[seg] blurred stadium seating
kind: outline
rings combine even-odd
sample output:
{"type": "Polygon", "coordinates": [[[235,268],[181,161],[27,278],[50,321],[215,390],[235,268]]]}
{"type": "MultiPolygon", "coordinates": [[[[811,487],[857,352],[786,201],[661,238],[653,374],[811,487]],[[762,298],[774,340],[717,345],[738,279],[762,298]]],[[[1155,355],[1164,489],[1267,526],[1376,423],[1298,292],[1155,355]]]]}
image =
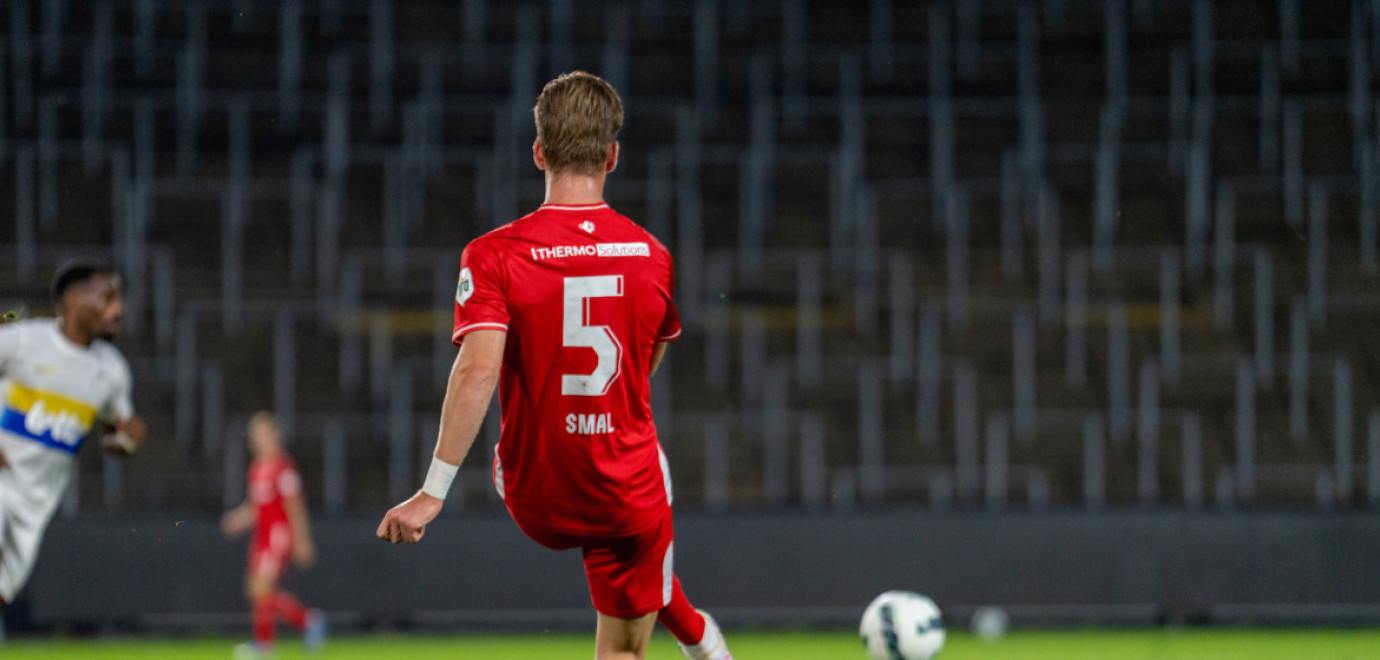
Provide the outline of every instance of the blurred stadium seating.
{"type": "MultiPolygon", "coordinates": [[[[242,497],[244,418],[258,408],[273,407],[291,430],[313,499],[328,513],[377,509],[413,491],[429,455],[450,360],[450,300],[464,242],[540,203],[540,176],[529,164],[530,109],[544,79],[579,67],[616,84],[629,108],[622,163],[608,190],[611,204],[656,232],[678,258],[678,299],[687,332],[654,382],[655,403],[682,504],[705,509],[923,507],[1042,509],[1114,506],[1342,508],[1380,505],[1380,384],[1377,207],[1380,203],[1379,4],[1376,0],[931,2],[682,1],[225,0],[13,0],[0,11],[0,300],[44,314],[44,282],[60,259],[75,253],[110,253],[127,274],[128,326],[121,343],[136,370],[136,401],[155,430],[147,455],[124,466],[87,451],[68,511],[215,510],[242,497]]],[[[471,457],[456,490],[459,507],[497,508],[484,461],[471,457]]]]}

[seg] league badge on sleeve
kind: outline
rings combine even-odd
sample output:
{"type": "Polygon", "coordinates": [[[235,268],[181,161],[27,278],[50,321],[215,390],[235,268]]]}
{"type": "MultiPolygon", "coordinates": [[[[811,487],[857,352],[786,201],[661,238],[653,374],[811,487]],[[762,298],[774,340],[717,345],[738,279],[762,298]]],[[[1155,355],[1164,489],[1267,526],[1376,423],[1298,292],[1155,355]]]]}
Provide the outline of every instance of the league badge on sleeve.
{"type": "Polygon", "coordinates": [[[463,306],[468,299],[474,292],[474,286],[470,269],[467,267],[461,270],[457,287],[456,296],[456,303],[463,306]]]}

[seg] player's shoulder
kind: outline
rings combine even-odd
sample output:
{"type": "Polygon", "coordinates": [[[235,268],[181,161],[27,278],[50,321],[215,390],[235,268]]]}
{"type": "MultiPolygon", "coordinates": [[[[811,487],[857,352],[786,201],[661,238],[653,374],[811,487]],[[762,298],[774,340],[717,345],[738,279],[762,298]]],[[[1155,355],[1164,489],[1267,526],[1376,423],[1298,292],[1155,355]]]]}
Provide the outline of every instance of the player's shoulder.
{"type": "Polygon", "coordinates": [[[130,368],[128,362],[122,352],[112,343],[103,339],[98,339],[93,341],[90,348],[94,356],[101,362],[108,364],[117,369],[127,378],[129,376],[130,368]]]}
{"type": "Polygon", "coordinates": [[[530,222],[531,214],[491,230],[471,240],[465,247],[465,253],[471,258],[481,255],[488,255],[503,252],[515,248],[518,241],[523,240],[530,231],[530,222]]]}
{"type": "Polygon", "coordinates": [[[48,331],[57,324],[54,318],[28,318],[0,324],[0,333],[12,336],[27,336],[40,334],[48,331]]]}
{"type": "Polygon", "coordinates": [[[647,243],[651,253],[656,256],[670,258],[670,251],[650,230],[629,217],[610,209],[610,213],[615,216],[629,234],[631,239],[647,243]]]}
{"type": "Polygon", "coordinates": [[[281,491],[293,491],[300,487],[300,475],[295,462],[291,456],[284,452],[275,457],[271,472],[272,478],[277,480],[281,491]]]}
{"type": "Polygon", "coordinates": [[[266,459],[267,464],[271,467],[274,472],[278,472],[295,469],[295,461],[290,453],[283,449],[270,458],[266,459]]]}
{"type": "Polygon", "coordinates": [[[295,463],[292,457],[284,451],[271,456],[256,458],[251,461],[251,470],[258,473],[265,478],[270,478],[275,475],[284,471],[295,469],[295,463]]]}
{"type": "Polygon", "coordinates": [[[36,349],[41,351],[56,350],[51,338],[56,332],[56,320],[51,318],[34,318],[13,321],[0,325],[0,341],[16,354],[30,353],[36,349]]]}

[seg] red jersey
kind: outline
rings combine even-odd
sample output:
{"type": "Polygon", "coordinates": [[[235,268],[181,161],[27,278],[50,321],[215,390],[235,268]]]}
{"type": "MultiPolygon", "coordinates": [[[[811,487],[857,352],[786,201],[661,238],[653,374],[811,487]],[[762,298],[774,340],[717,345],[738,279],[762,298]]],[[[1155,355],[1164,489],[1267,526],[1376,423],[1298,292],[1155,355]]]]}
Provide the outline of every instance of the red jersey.
{"type": "Polygon", "coordinates": [[[301,491],[301,481],[292,459],[283,453],[275,457],[253,460],[248,472],[249,500],[256,510],[256,523],[251,542],[256,548],[269,549],[285,553],[291,549],[292,535],[285,506],[285,498],[299,495],[301,491]]]}
{"type": "Polygon", "coordinates": [[[646,230],[602,204],[576,206],[543,205],[536,212],[472,241],[464,251],[456,298],[453,340],[458,347],[467,333],[482,329],[506,329],[507,337],[499,388],[502,413],[501,437],[494,468],[496,486],[518,525],[571,534],[614,535],[637,531],[659,520],[671,498],[669,473],[657,439],[650,403],[649,373],[654,345],[680,336],[680,323],[672,301],[673,269],[670,253],[646,230]]]}

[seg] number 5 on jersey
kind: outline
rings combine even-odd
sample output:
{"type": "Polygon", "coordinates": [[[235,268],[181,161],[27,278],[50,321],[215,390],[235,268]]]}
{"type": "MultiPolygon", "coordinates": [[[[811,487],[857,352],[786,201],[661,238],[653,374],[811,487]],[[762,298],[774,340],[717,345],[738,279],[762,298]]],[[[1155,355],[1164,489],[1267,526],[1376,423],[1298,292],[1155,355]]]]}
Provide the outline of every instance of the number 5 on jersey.
{"type": "Polygon", "coordinates": [[[589,324],[589,298],[623,297],[623,277],[619,275],[605,276],[567,277],[564,282],[563,347],[586,347],[594,350],[598,359],[594,372],[587,375],[562,374],[562,394],[577,396],[602,396],[620,374],[623,347],[609,326],[589,324]]]}

